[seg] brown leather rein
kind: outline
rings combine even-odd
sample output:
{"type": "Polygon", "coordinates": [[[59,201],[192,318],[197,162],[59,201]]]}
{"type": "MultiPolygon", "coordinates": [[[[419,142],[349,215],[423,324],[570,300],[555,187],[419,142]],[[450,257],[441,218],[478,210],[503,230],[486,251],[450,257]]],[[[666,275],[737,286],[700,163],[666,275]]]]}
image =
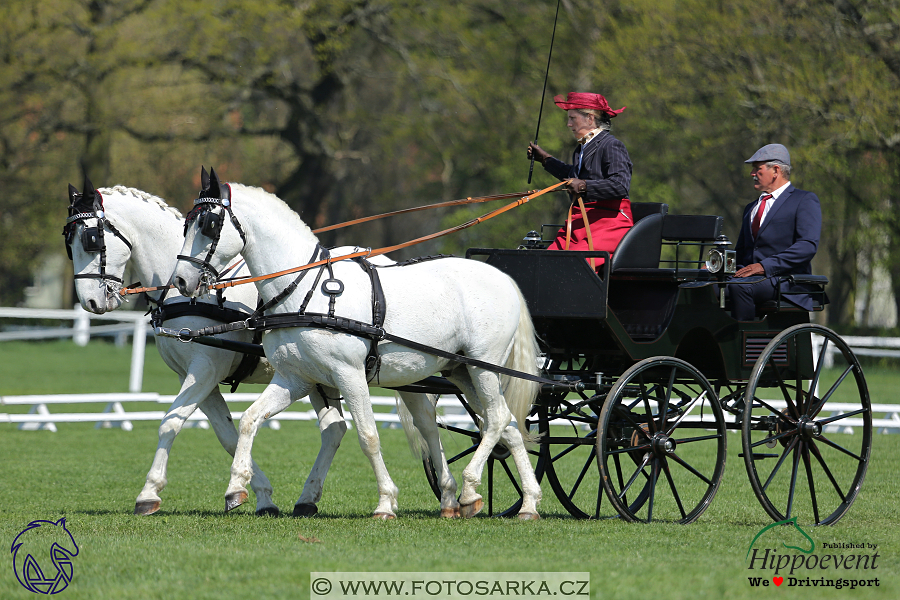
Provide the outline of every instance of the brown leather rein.
{"type": "MultiPolygon", "coordinates": [[[[440,207],[486,202],[493,200],[517,197],[517,200],[483,215],[459,225],[396,245],[374,249],[370,249],[314,262],[301,266],[261,276],[236,278],[208,286],[211,291],[278,277],[317,267],[326,264],[361,257],[367,258],[384,254],[454,233],[483,222],[528,202],[567,183],[563,181],[551,186],[524,196],[520,194],[505,194],[463,199],[411,208],[354,220],[314,230],[314,234],[399,214],[440,207]]],[[[172,285],[149,287],[132,287],[124,288],[119,291],[120,295],[136,294],[167,289],[172,285]]]]}

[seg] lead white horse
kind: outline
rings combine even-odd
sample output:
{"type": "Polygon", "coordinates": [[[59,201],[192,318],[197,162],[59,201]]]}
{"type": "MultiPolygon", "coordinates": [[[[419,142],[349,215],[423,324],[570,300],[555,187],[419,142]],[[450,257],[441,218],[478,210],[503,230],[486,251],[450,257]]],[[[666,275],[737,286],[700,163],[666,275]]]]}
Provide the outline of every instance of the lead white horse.
{"type": "MultiPolygon", "coordinates": [[[[175,258],[183,241],[184,220],[180,212],[157,197],[137,189],[120,186],[96,190],[86,181],[82,194],[69,185],[70,214],[76,215],[67,226],[67,245],[73,260],[77,296],[85,310],[100,314],[120,308],[125,300],[119,293],[126,268],[130,264],[134,276],[149,287],[166,285],[175,266],[175,258]],[[104,227],[99,227],[98,210],[103,212],[104,227]]],[[[217,384],[234,375],[242,360],[242,355],[231,351],[195,344],[186,344],[171,338],[158,337],[156,343],[163,360],[180,378],[181,390],[160,424],[158,446],[144,487],[136,499],[135,514],[149,515],[158,511],[161,503],[160,493],[165,486],[168,457],[175,439],[187,419],[199,408],[205,413],[224,449],[234,456],[238,436],[230,413],[217,384]]],[[[314,466],[294,509],[294,516],[307,516],[317,512],[316,504],[321,498],[325,477],[346,429],[336,389],[312,389],[309,398],[318,416],[322,445],[314,466]]],[[[272,500],[272,487],[264,473],[253,462],[250,484],[257,498],[257,514],[277,515],[279,511],[272,500]]],[[[256,308],[258,296],[253,286],[239,286],[227,291],[225,307],[250,313],[256,308]]],[[[202,316],[184,316],[166,321],[166,325],[177,329],[206,327],[219,322],[202,316]]],[[[274,371],[264,357],[244,382],[268,384],[274,371]]],[[[250,343],[252,336],[248,331],[227,333],[228,339],[250,343]]],[[[170,291],[166,303],[189,302],[187,298],[170,291]]],[[[246,265],[229,276],[248,275],[246,265]]],[[[217,304],[213,299],[201,299],[201,303],[217,304]]],[[[151,292],[155,301],[160,299],[161,292],[151,292]]],[[[347,248],[338,251],[348,252],[355,249],[347,248]]]]}
{"type": "MultiPolygon", "coordinates": [[[[378,385],[395,388],[442,372],[466,394],[469,403],[481,416],[482,441],[463,473],[464,482],[459,502],[459,513],[466,517],[474,516],[484,504],[476,489],[489,454],[501,438],[512,454],[522,482],[523,500],[519,516],[526,519],[536,518],[541,492],[523,442],[525,419],[537,394],[537,384],[520,378],[499,377],[497,373],[389,342],[379,343],[380,369],[376,375],[366,372],[366,360],[372,341],[349,333],[310,327],[273,329],[263,336],[263,345],[277,375],[240,421],[238,443],[226,497],[226,510],[240,505],[247,497],[246,485],[252,474],[251,445],[262,421],[277,414],[319,385],[339,389],[353,416],[361,445],[375,472],[379,496],[375,517],[394,518],[398,492],[384,464],[368,391],[369,378],[377,378],[378,385]],[[513,415],[523,431],[509,426],[513,415]]],[[[513,279],[480,261],[446,258],[412,265],[378,269],[386,300],[385,331],[441,350],[536,375],[537,342],[525,302],[513,279]]],[[[220,185],[213,172],[211,184],[203,190],[189,221],[182,253],[192,259],[179,261],[173,275],[173,283],[184,295],[197,296],[204,280],[242,253],[252,275],[269,274],[294,267],[310,258],[319,242],[309,228],[283,201],[261,189],[235,184],[220,185]],[[219,222],[215,235],[201,225],[211,220],[219,222]]],[[[365,323],[373,323],[373,290],[369,275],[357,264],[345,260],[328,265],[334,272],[309,273],[294,291],[271,309],[275,313],[297,313],[304,305],[308,314],[332,314],[365,323]]],[[[260,296],[267,302],[281,293],[296,276],[256,281],[260,296]]],[[[416,423],[433,452],[438,433],[434,420],[416,423]]],[[[445,464],[441,465],[442,477],[450,477],[445,464]]],[[[447,507],[442,497],[442,515],[447,507]]]]}

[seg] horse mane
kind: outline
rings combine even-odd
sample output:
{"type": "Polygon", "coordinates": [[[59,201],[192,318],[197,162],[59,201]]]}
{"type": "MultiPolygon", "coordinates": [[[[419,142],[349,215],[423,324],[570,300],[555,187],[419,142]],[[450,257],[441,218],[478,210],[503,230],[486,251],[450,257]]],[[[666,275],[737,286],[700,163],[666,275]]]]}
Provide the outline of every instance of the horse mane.
{"type": "Polygon", "coordinates": [[[279,212],[279,217],[283,220],[289,220],[297,226],[303,233],[307,233],[314,239],[318,239],[309,226],[288,204],[278,197],[262,188],[238,183],[228,182],[234,188],[238,188],[249,194],[257,194],[268,198],[273,201],[275,210],[279,212]]]}
{"type": "Polygon", "coordinates": [[[111,188],[99,188],[100,194],[108,194],[113,193],[121,195],[128,195],[149,203],[154,203],[164,210],[172,214],[179,220],[183,219],[182,213],[176,208],[169,205],[162,199],[150,193],[138,189],[120,185],[116,185],[111,188]]]}

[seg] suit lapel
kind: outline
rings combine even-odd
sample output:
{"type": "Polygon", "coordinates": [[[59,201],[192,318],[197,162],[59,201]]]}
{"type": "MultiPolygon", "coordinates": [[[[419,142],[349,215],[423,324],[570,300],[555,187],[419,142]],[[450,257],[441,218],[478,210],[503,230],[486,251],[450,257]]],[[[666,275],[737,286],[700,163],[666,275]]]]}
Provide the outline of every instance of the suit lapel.
{"type": "MultiPolygon", "coordinates": [[[[584,170],[588,162],[591,158],[608,139],[607,131],[603,131],[598,134],[596,139],[592,140],[583,151],[582,160],[582,170],[584,170]]],[[[580,177],[580,172],[576,172],[575,177],[580,177]]]]}
{"type": "Polygon", "coordinates": [[[793,185],[789,185],[784,192],[776,201],[774,206],[765,217],[765,219],[761,225],[757,235],[757,239],[762,235],[767,226],[775,220],[778,214],[782,209],[791,199],[792,193],[796,189],[793,185]]]}

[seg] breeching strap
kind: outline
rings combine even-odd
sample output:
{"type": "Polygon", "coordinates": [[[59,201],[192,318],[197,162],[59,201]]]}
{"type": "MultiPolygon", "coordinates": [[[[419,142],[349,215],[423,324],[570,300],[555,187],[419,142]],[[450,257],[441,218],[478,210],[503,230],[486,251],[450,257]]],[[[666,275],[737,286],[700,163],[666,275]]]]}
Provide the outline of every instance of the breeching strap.
{"type": "MultiPolygon", "coordinates": [[[[520,197],[515,201],[462,224],[403,243],[374,250],[370,249],[319,261],[273,273],[254,277],[238,278],[210,285],[208,289],[212,290],[224,289],[233,286],[271,279],[317,267],[330,263],[362,257],[367,258],[384,254],[454,233],[488,220],[549,192],[563,185],[563,181],[528,195],[520,197]]],[[[163,287],[122,289],[119,293],[123,295],[159,290],[163,287]]],[[[509,197],[505,195],[497,197],[509,197]]]]}

